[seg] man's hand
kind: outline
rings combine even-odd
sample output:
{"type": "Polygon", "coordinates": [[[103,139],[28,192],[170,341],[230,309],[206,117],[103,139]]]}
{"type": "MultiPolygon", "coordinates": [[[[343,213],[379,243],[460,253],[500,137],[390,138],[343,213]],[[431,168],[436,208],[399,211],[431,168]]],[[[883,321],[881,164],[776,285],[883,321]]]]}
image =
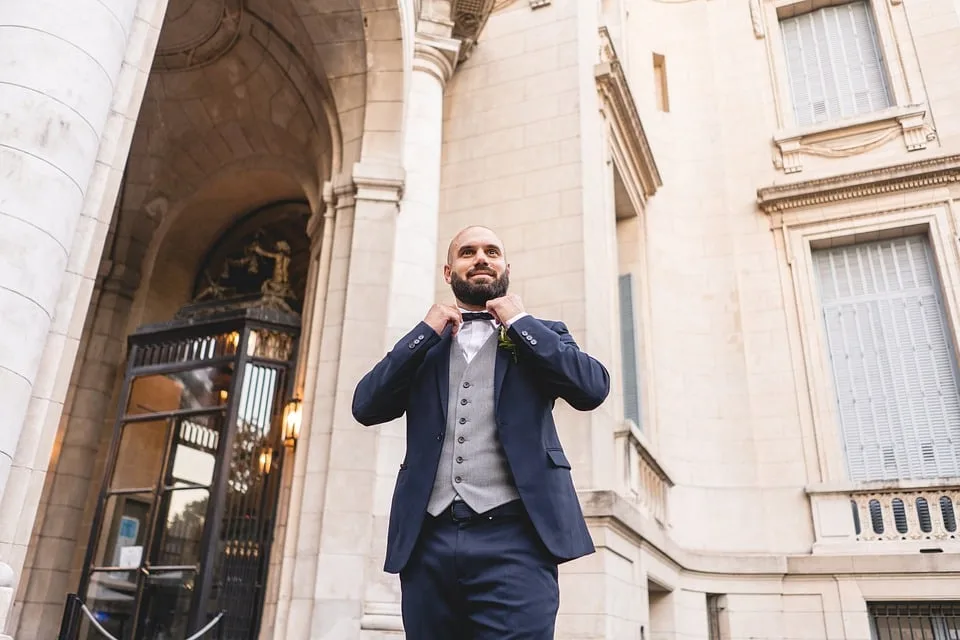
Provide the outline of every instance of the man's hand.
{"type": "Polygon", "coordinates": [[[486,304],[487,311],[494,315],[498,322],[504,324],[516,316],[525,312],[521,298],[515,294],[508,294],[505,296],[490,300],[486,304]]]}
{"type": "Polygon", "coordinates": [[[434,304],[430,309],[424,320],[439,336],[449,323],[453,325],[452,335],[456,335],[462,322],[462,317],[460,311],[454,306],[438,304],[434,304]]]}

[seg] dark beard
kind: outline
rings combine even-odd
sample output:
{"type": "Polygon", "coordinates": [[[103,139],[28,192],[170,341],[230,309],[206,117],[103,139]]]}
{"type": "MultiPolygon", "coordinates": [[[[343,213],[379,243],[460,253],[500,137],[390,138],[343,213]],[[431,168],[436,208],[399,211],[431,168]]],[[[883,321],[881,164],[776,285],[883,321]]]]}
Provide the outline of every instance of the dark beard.
{"type": "Polygon", "coordinates": [[[456,273],[451,273],[451,288],[457,300],[467,305],[482,307],[490,300],[502,297],[507,293],[509,286],[509,274],[505,272],[500,276],[489,283],[476,283],[462,279],[456,273]]]}

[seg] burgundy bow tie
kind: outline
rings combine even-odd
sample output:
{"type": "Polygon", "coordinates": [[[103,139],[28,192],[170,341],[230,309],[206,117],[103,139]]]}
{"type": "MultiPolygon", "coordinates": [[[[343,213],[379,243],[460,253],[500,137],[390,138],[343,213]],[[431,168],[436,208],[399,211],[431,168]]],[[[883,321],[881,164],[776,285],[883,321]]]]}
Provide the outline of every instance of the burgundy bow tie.
{"type": "Polygon", "coordinates": [[[470,322],[476,320],[494,320],[494,317],[488,312],[462,312],[462,321],[465,323],[470,322]]]}

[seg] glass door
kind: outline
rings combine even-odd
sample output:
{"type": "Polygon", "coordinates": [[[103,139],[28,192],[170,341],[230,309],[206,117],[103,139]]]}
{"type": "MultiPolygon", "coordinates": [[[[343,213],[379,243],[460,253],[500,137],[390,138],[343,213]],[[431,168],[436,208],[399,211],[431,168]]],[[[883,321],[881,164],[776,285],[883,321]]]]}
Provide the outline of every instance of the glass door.
{"type": "MultiPolygon", "coordinates": [[[[116,425],[78,595],[104,630],[121,640],[184,640],[222,614],[210,636],[222,640],[255,640],[259,631],[279,495],[284,446],[281,419],[287,399],[287,382],[296,346],[295,331],[245,324],[234,330],[173,339],[164,334],[132,347],[120,417],[116,425]]],[[[77,637],[81,640],[101,640],[102,634],[84,619],[77,637]]]]}
{"type": "MultiPolygon", "coordinates": [[[[111,634],[121,639],[168,640],[187,637],[198,629],[197,593],[204,563],[204,538],[209,528],[214,483],[219,471],[219,449],[224,439],[227,400],[233,377],[233,364],[228,362],[213,366],[135,377],[132,382],[126,409],[117,441],[110,477],[101,500],[96,544],[92,551],[86,590],[80,595],[99,622],[111,634]]],[[[100,639],[99,631],[89,628],[81,632],[80,638],[100,639]]]]}

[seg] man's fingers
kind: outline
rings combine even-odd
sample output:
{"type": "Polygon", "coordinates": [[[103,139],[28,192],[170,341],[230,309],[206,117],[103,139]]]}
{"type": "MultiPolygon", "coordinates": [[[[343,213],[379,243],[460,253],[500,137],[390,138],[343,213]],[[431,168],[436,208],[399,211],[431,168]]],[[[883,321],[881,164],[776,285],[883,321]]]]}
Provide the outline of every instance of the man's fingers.
{"type": "Polygon", "coordinates": [[[462,323],[462,316],[459,310],[454,307],[448,307],[447,309],[448,317],[453,326],[452,327],[452,335],[456,336],[462,323]]]}

